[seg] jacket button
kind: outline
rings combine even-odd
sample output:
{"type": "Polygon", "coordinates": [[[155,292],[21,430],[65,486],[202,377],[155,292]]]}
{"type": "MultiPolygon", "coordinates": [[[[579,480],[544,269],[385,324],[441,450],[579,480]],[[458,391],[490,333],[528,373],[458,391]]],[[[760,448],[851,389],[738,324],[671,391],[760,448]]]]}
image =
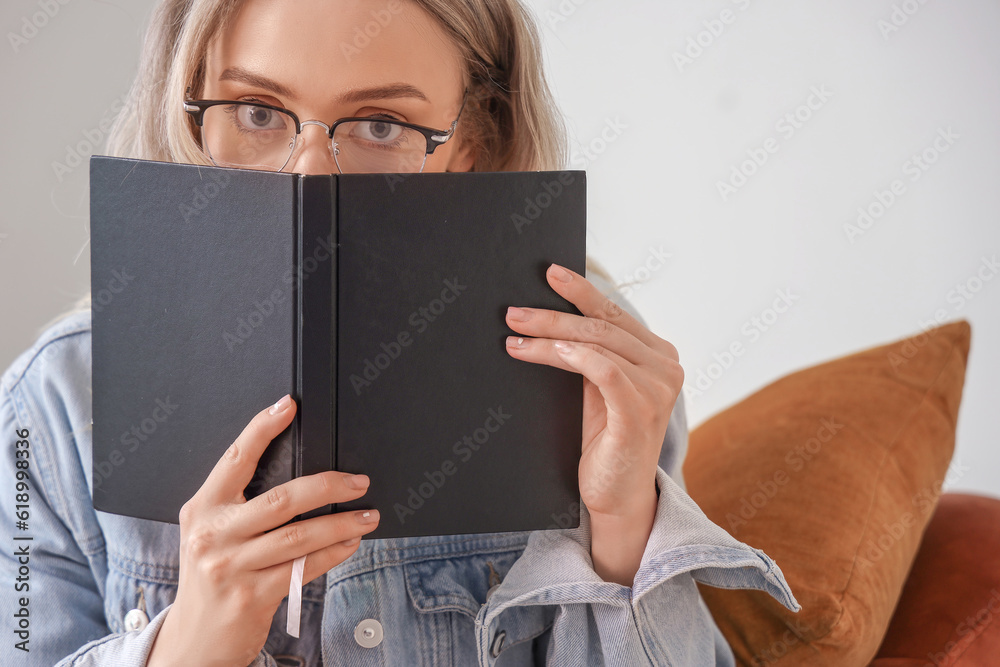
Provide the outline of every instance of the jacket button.
{"type": "Polygon", "coordinates": [[[358,624],[354,631],[354,636],[357,643],[364,648],[372,648],[380,644],[383,638],[383,629],[381,624],[375,619],[365,619],[358,624]]]}
{"type": "Polygon", "coordinates": [[[126,613],[124,620],[124,626],[126,631],[141,630],[147,626],[149,621],[147,614],[141,610],[135,608],[126,613]]]}
{"type": "Polygon", "coordinates": [[[490,648],[490,653],[493,658],[497,658],[501,653],[506,635],[505,631],[501,630],[495,635],[490,648]]]}

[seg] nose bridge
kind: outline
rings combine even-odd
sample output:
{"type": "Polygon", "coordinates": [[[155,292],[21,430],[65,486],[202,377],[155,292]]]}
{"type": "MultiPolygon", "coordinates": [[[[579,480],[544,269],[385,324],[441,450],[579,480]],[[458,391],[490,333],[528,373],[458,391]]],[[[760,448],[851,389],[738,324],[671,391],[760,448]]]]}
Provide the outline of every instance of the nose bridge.
{"type": "Polygon", "coordinates": [[[286,169],[303,173],[326,173],[337,170],[329,168],[331,164],[335,165],[329,138],[330,126],[318,120],[307,120],[301,122],[301,131],[295,148],[286,169]],[[306,129],[307,125],[316,125],[323,129],[323,134],[316,136],[311,140],[306,140],[306,129]]]}
{"type": "Polygon", "coordinates": [[[330,130],[330,126],[318,120],[306,120],[301,122],[302,129],[303,133],[306,125],[317,125],[323,128],[326,134],[329,135],[330,130]]]}

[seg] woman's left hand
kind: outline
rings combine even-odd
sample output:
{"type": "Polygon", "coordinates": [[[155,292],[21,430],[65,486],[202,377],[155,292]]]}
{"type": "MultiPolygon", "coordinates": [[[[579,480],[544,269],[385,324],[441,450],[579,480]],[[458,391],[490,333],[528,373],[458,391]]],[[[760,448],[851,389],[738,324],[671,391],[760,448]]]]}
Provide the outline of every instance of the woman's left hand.
{"type": "Polygon", "coordinates": [[[639,565],[655,517],[657,498],[655,479],[659,456],[672,410],[683,385],[684,373],[679,363],[676,347],[652,333],[582,276],[553,263],[546,273],[550,285],[559,295],[575,305],[584,316],[543,309],[510,307],[506,317],[507,325],[524,336],[509,336],[506,349],[512,357],[583,374],[583,436],[579,475],[580,494],[591,516],[592,542],[591,551],[595,571],[605,579],[630,586],[639,565]]]}

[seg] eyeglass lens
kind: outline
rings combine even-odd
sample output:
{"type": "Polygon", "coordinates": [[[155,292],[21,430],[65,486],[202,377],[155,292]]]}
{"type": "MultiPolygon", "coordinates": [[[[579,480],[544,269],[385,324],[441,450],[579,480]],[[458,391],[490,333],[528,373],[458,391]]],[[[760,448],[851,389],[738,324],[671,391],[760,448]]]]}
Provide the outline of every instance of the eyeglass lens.
{"type": "MultiPolygon", "coordinates": [[[[216,165],[268,170],[280,170],[285,166],[295,149],[296,139],[294,119],[286,113],[250,104],[228,104],[209,107],[205,110],[202,129],[203,143],[216,165]]],[[[423,165],[427,144],[424,135],[413,129],[398,125],[385,118],[374,117],[370,120],[345,122],[338,125],[334,134],[334,157],[341,173],[403,173],[420,171],[423,165]]]]}

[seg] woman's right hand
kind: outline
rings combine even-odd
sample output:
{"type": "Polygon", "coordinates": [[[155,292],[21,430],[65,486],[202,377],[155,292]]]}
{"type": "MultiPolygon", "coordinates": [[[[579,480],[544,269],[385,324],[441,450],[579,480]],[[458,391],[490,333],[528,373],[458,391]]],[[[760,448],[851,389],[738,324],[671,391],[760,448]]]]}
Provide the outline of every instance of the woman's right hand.
{"type": "Polygon", "coordinates": [[[369,478],[331,471],[295,478],[247,501],[242,494],[253,475],[260,458],[269,443],[289,425],[297,408],[288,395],[256,415],[218,462],[203,485],[180,509],[180,567],[178,592],[152,647],[146,666],[198,665],[208,667],[246,667],[256,658],[267,639],[274,614],[289,590],[293,560],[306,554],[302,584],[306,584],[354,554],[363,536],[376,528],[379,516],[377,511],[336,513],[284,524],[297,515],[330,503],[348,502],[363,496],[368,487],[369,478]]]}

